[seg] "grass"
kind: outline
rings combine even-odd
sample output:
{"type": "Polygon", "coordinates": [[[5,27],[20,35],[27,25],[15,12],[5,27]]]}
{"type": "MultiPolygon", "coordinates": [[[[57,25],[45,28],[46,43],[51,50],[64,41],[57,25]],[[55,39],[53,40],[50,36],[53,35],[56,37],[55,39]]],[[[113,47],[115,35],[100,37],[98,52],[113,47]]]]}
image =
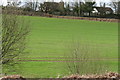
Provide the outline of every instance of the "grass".
{"type": "MultiPolygon", "coordinates": [[[[65,57],[64,54],[65,52],[66,54],[69,50],[68,46],[74,42],[78,42],[82,44],[83,45],[89,45],[94,51],[95,54],[96,52],[96,57],[98,52],[102,55],[103,58],[116,58],[117,60],[118,54],[118,45],[117,47],[118,41],[118,27],[117,23],[103,22],[92,21],[80,20],[61,19],[52,18],[34,17],[26,17],[27,20],[29,18],[31,21],[31,31],[27,39],[27,46],[26,51],[30,53],[23,55],[22,58],[25,57],[35,58],[38,57],[57,57],[55,58],[61,57],[65,57]]],[[[24,77],[39,78],[45,78],[56,77],[59,75],[62,77],[69,74],[65,67],[65,62],[22,62],[22,67],[20,68],[22,72],[21,75],[26,76],[24,77]]],[[[117,72],[117,61],[109,60],[107,60],[106,59],[105,64],[109,65],[111,71],[117,72]]],[[[42,59],[40,60],[44,60],[46,59],[42,59]]],[[[57,60],[55,59],[54,59],[52,60],[57,60]]]]}

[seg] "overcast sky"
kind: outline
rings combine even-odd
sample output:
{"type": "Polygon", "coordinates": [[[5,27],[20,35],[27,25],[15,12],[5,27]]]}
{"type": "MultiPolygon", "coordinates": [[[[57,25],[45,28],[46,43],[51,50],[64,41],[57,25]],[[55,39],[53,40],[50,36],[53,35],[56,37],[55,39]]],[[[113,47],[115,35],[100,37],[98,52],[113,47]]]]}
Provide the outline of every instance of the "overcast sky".
{"type": "MultiPolygon", "coordinates": [[[[0,6],[2,4],[6,5],[7,3],[7,1],[23,1],[21,2],[30,1],[35,1],[33,0],[0,0],[0,6]]],[[[109,3],[111,0],[95,0],[98,5],[99,5],[100,2],[104,2],[109,3]]],[[[52,1],[59,2],[60,0],[38,0],[39,2],[48,1],[52,1]]],[[[78,1],[83,1],[81,0],[63,0],[61,1],[68,2],[71,1],[69,2],[78,1]]],[[[117,0],[112,0],[114,1],[119,1],[117,0]]],[[[90,1],[92,0],[87,0],[90,1]]]]}

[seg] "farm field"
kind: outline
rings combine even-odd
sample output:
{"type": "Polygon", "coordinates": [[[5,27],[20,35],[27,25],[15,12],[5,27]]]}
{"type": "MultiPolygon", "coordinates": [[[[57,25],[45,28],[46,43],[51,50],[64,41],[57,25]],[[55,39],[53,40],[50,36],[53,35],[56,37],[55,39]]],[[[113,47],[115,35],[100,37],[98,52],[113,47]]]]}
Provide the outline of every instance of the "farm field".
{"type": "Polygon", "coordinates": [[[63,60],[66,60],[66,56],[63,54],[69,53],[70,51],[69,47],[76,48],[72,45],[76,44],[78,44],[81,46],[85,45],[89,46],[90,50],[94,53],[95,53],[95,56],[98,56],[98,52],[100,54],[103,59],[106,59],[103,61],[97,61],[99,62],[103,62],[103,64],[107,64],[109,67],[110,68],[109,71],[117,72],[117,68],[118,62],[117,64],[118,52],[118,25],[117,23],[103,22],[92,21],[82,20],[61,19],[52,18],[36,17],[30,17],[26,16],[26,19],[30,19],[30,21],[31,31],[27,38],[27,46],[25,51],[28,52],[23,56],[21,56],[22,59],[27,60],[37,60],[35,61],[21,61],[21,66],[20,68],[22,72],[21,75],[31,78],[52,78],[50,77],[56,78],[59,74],[61,78],[62,77],[69,74],[69,73],[66,69],[66,62],[63,60]]]}

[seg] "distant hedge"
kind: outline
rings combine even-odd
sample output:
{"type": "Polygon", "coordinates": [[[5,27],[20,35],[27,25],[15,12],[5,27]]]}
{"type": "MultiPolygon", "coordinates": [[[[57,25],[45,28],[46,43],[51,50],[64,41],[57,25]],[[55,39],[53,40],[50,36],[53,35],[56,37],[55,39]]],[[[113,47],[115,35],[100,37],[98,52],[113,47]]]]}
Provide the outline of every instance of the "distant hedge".
{"type": "Polygon", "coordinates": [[[24,11],[24,9],[22,8],[8,7],[3,7],[2,10],[3,15],[5,13],[7,9],[12,9],[12,11],[8,13],[11,14],[23,15],[32,16],[36,16],[49,17],[60,18],[71,19],[75,19],[86,20],[99,21],[113,22],[118,22],[118,19],[120,19],[120,15],[114,14],[109,14],[101,16],[89,16],[91,17],[85,16],[80,17],[72,16],[64,16],[54,15],[50,14],[37,11],[24,11]],[[13,10],[14,8],[14,12],[13,10]]]}

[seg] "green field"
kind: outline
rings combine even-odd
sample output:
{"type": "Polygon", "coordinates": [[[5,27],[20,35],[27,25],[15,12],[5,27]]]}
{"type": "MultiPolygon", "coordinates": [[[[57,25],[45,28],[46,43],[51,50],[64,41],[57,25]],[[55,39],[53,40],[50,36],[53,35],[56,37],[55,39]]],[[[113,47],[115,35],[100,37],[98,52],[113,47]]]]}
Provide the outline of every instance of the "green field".
{"type": "MultiPolygon", "coordinates": [[[[89,45],[89,47],[93,50],[96,55],[97,56],[98,56],[97,53],[101,54],[103,59],[104,58],[117,59],[118,55],[118,25],[117,23],[103,22],[92,21],[82,20],[61,19],[59,19],[53,18],[33,17],[25,17],[29,19],[30,19],[31,32],[29,34],[26,42],[27,42],[26,52],[28,52],[21,58],[33,58],[36,60],[59,60],[54,58],[64,57],[65,57],[64,54],[69,52],[69,49],[70,45],[78,43],[82,46],[83,45],[89,45]],[[45,57],[49,57],[52,59],[40,59],[39,57],[43,58],[45,57]]],[[[48,62],[50,61],[42,62],[34,61],[31,61],[27,62],[22,62],[21,61],[22,65],[20,68],[22,72],[21,75],[26,76],[24,77],[41,78],[47,78],[56,77],[59,75],[62,77],[69,74],[65,67],[66,63],[64,62],[48,62]]],[[[109,65],[111,71],[117,72],[117,60],[107,60],[106,59],[105,64],[109,65]]]]}

